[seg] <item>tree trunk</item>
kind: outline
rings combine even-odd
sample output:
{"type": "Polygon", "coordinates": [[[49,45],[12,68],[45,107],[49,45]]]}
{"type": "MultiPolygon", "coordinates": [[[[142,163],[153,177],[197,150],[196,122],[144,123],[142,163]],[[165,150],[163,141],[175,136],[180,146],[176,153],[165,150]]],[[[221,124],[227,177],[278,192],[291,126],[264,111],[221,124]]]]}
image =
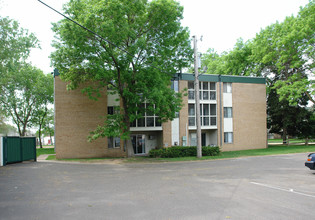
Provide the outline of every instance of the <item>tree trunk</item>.
{"type": "Polygon", "coordinates": [[[23,126],[21,136],[26,136],[26,129],[27,123],[23,123],[23,126]]]}
{"type": "Polygon", "coordinates": [[[309,138],[307,136],[305,139],[305,145],[308,146],[309,142],[309,138]]]}
{"type": "Polygon", "coordinates": [[[41,138],[41,127],[38,132],[39,136],[39,142],[40,148],[43,148],[41,138]]]}
{"type": "MultiPolygon", "coordinates": [[[[130,119],[128,114],[127,111],[126,101],[122,95],[121,95],[122,99],[123,110],[122,108],[121,111],[123,111],[124,115],[124,116],[123,120],[125,125],[126,125],[124,129],[127,129],[122,131],[125,133],[129,133],[130,131],[130,119]]],[[[124,142],[127,152],[127,157],[133,157],[134,155],[134,151],[130,137],[130,135],[124,142]]],[[[119,94],[124,94],[123,93],[122,89],[120,92],[122,92],[119,94]]]]}
{"type": "Polygon", "coordinates": [[[283,144],[285,145],[289,144],[287,142],[287,129],[285,128],[283,128],[283,135],[282,133],[283,137],[282,135],[283,140],[283,144]]]}
{"type": "Polygon", "coordinates": [[[127,157],[134,157],[134,151],[131,140],[130,138],[124,141],[125,145],[126,143],[127,157]]]}
{"type": "Polygon", "coordinates": [[[49,131],[50,139],[50,144],[53,145],[53,142],[51,133],[49,131]]]}

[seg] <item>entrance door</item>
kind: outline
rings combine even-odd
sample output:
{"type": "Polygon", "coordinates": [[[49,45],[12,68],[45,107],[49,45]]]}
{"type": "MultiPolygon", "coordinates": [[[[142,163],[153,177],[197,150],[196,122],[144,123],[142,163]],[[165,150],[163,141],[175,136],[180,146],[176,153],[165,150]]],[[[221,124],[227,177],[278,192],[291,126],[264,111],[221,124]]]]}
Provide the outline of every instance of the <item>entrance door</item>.
{"type": "Polygon", "coordinates": [[[202,143],[201,142],[202,146],[206,146],[206,133],[202,133],[201,137],[201,141],[202,143]]]}
{"type": "Polygon", "coordinates": [[[135,135],[131,135],[132,144],[133,144],[134,153],[137,154],[144,154],[145,152],[145,135],[137,134],[135,135]]]}

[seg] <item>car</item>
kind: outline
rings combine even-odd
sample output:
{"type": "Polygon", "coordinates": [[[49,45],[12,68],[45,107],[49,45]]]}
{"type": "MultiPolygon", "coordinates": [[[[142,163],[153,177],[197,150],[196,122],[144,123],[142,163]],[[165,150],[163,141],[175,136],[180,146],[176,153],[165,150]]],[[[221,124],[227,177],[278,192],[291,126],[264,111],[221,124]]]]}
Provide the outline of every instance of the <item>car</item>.
{"type": "Polygon", "coordinates": [[[308,156],[306,163],[305,161],[305,166],[311,169],[311,170],[315,170],[315,153],[310,153],[308,156]]]}

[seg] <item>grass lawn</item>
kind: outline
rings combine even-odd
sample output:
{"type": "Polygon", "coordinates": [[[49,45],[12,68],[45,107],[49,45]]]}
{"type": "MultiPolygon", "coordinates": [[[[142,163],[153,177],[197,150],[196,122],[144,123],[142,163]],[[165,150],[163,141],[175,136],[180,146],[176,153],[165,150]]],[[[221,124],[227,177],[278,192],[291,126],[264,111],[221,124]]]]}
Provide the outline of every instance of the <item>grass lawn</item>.
{"type": "MultiPolygon", "coordinates": [[[[289,143],[291,144],[300,143],[305,143],[305,139],[289,139],[289,143]]],[[[281,139],[268,139],[268,143],[277,143],[282,144],[283,142],[283,140],[281,139]]],[[[314,139],[310,139],[309,142],[315,142],[315,141],[314,139]]]]}
{"type": "Polygon", "coordinates": [[[37,147],[36,152],[37,157],[43,154],[55,154],[54,149],[55,148],[38,148],[37,147]]]}
{"type": "MultiPolygon", "coordinates": [[[[233,158],[251,156],[255,156],[274,155],[281,154],[300,153],[315,152],[315,145],[307,145],[309,146],[301,145],[269,145],[268,148],[262,149],[249,150],[233,151],[223,152],[218,156],[205,156],[201,158],[192,157],[172,158],[151,158],[147,156],[143,156],[131,158],[100,158],[78,159],[63,159],[59,161],[87,162],[91,163],[95,162],[99,162],[107,160],[119,160],[122,162],[152,162],[169,162],[182,161],[205,160],[211,160],[218,159],[233,158]]],[[[44,154],[54,154],[54,148],[46,148],[42,149],[37,149],[37,156],[44,154]]],[[[56,160],[56,156],[52,155],[47,158],[47,160],[56,160]]]]}

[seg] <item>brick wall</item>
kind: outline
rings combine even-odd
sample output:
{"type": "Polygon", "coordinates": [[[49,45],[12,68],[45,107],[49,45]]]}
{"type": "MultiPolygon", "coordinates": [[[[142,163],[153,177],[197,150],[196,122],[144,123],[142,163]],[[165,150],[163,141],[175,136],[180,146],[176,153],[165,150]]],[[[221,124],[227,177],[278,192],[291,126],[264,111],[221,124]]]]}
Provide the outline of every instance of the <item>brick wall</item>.
{"type": "Polygon", "coordinates": [[[55,77],[55,127],[56,131],[55,135],[56,153],[56,158],[84,158],[116,156],[125,156],[125,152],[123,150],[123,146],[121,143],[121,148],[117,149],[108,149],[107,144],[107,138],[101,138],[91,143],[87,142],[87,137],[97,126],[103,124],[103,119],[99,118],[107,113],[107,98],[105,89],[102,93],[102,97],[98,99],[98,101],[91,100],[81,92],[81,87],[75,90],[69,91],[66,90],[66,82],[61,81],[59,77],[55,77]]]}
{"type": "MultiPolygon", "coordinates": [[[[224,151],[229,151],[247,149],[251,149],[266,148],[267,146],[266,102],[266,88],[264,84],[236,83],[232,83],[233,119],[233,144],[223,144],[222,149],[224,151]]],[[[224,135],[223,138],[224,141],[224,135]]]]}

